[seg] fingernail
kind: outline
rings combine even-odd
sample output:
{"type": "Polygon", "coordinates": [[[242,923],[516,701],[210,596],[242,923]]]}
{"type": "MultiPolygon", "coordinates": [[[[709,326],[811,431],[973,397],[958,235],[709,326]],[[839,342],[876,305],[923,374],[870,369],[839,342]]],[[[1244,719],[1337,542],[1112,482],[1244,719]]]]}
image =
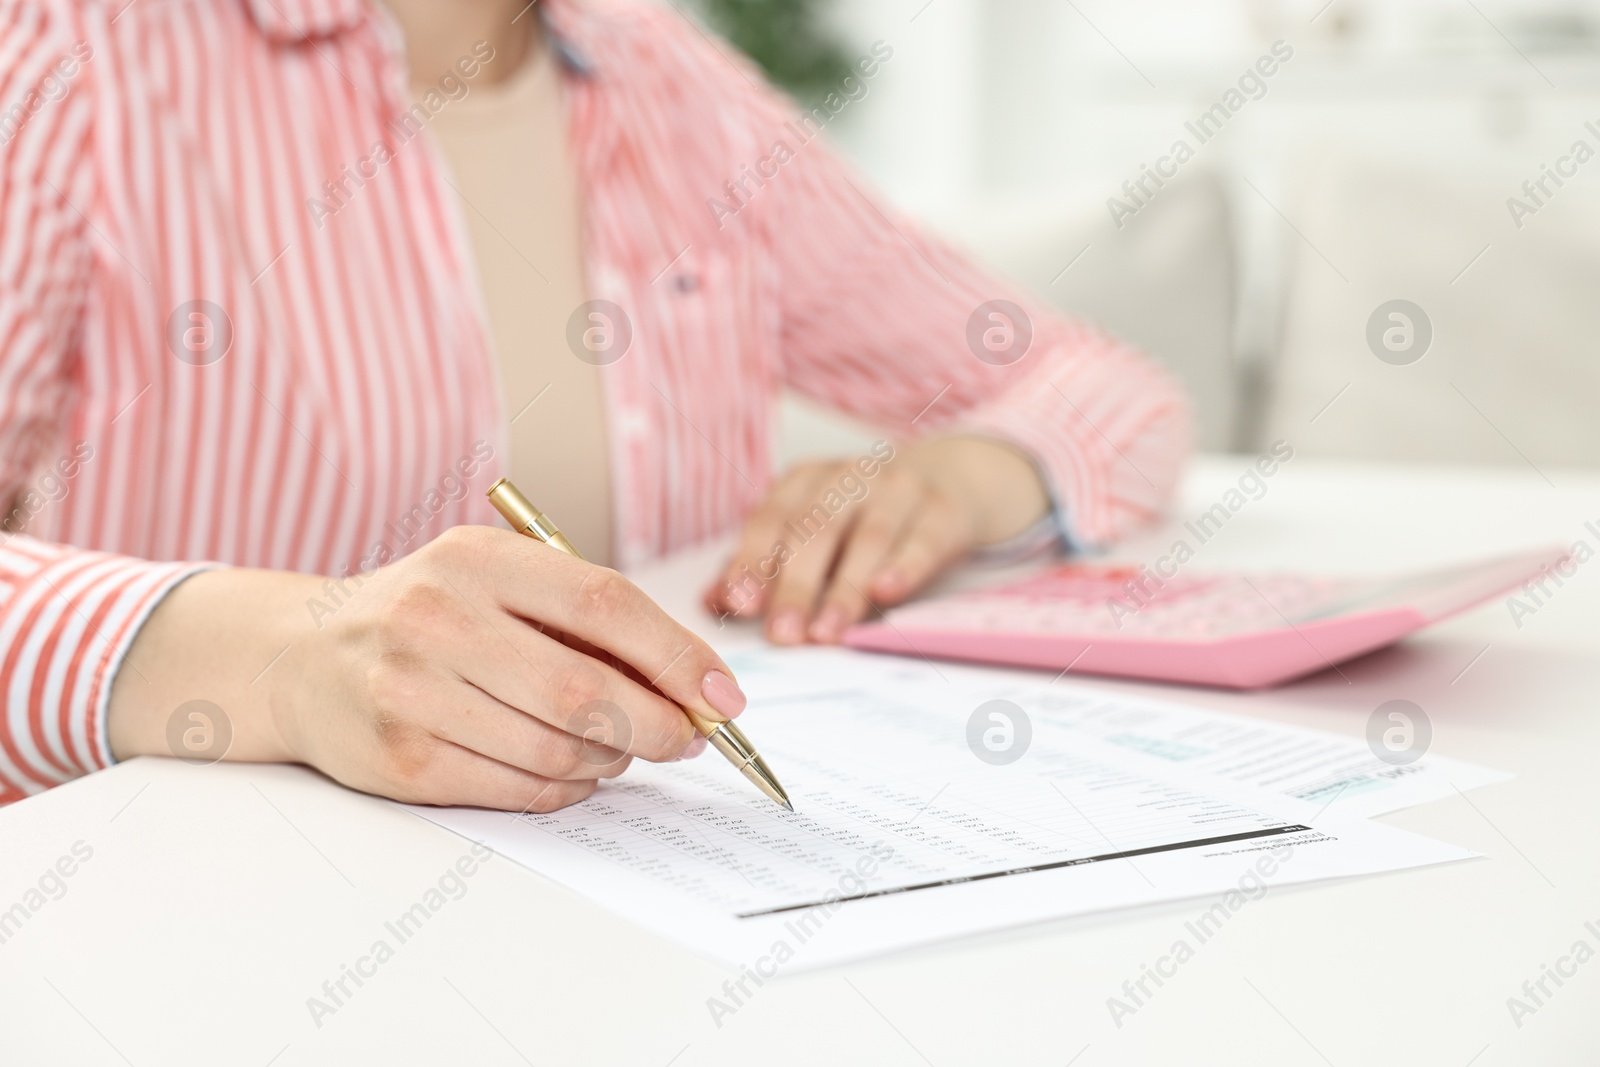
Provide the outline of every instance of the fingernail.
{"type": "Polygon", "coordinates": [[[697,732],[686,747],[679,759],[694,759],[704,752],[707,747],[707,740],[697,732]]]}
{"type": "Polygon", "coordinates": [[[830,605],[824,609],[813,623],[811,629],[812,640],[822,643],[833,643],[838,641],[848,623],[848,614],[841,605],[830,605]]]}
{"type": "Polygon", "coordinates": [[[702,685],[702,695],[713,708],[728,718],[735,718],[743,711],[747,703],[747,698],[732,679],[719,670],[711,670],[705,675],[702,685]]]}
{"type": "Polygon", "coordinates": [[[798,644],[804,641],[804,619],[802,614],[797,608],[784,608],[777,611],[773,616],[770,623],[770,634],[772,639],[779,644],[798,644]]]}
{"type": "Polygon", "coordinates": [[[875,576],[871,584],[873,591],[884,597],[898,595],[903,592],[908,584],[903,572],[892,569],[881,572],[875,576]]]}

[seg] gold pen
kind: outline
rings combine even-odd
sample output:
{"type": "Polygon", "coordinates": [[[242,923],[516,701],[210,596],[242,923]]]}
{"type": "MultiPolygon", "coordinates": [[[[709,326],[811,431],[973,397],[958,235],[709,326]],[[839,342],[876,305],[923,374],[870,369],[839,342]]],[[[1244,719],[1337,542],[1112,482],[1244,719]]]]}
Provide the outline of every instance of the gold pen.
{"type": "MultiPolygon", "coordinates": [[[[792,812],[794,808],[785,791],[756,749],[731,720],[711,720],[684,706],[684,712],[698,731],[703,736],[767,796],[792,812]]],[[[504,477],[488,488],[487,495],[496,509],[516,531],[578,558],[584,558],[548,517],[540,511],[504,477]]]]}

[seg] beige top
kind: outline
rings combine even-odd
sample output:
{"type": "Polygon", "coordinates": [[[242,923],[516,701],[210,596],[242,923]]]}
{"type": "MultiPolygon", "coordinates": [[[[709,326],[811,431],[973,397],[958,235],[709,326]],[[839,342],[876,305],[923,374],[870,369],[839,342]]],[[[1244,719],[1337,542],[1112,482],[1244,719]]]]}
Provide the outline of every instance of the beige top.
{"type": "MultiPolygon", "coordinates": [[[[588,559],[607,564],[612,557],[610,478],[599,367],[576,357],[568,342],[569,322],[586,299],[582,265],[580,194],[569,153],[559,74],[553,55],[543,47],[531,53],[509,80],[495,85],[474,84],[464,98],[451,102],[434,116],[429,127],[442,146],[461,197],[483,291],[510,425],[511,453],[500,468],[541,510],[545,511],[588,559]]],[[[412,95],[419,99],[431,86],[413,86],[412,95]]]]}

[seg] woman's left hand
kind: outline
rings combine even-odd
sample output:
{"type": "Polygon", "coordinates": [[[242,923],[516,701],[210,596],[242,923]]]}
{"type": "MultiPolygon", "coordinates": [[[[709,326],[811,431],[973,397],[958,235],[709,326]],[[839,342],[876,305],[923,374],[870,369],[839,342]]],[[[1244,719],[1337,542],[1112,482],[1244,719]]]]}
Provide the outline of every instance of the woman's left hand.
{"type": "Polygon", "coordinates": [[[977,547],[1000,543],[1028,529],[1046,513],[1050,502],[1034,462],[1012,447],[985,438],[952,437],[895,449],[882,442],[861,459],[804,463],[788,471],[746,523],[739,547],[722,576],[705,594],[706,607],[719,614],[747,617],[765,615],[767,636],[777,644],[836,643],[847,628],[877,608],[901,602],[977,547]]]}

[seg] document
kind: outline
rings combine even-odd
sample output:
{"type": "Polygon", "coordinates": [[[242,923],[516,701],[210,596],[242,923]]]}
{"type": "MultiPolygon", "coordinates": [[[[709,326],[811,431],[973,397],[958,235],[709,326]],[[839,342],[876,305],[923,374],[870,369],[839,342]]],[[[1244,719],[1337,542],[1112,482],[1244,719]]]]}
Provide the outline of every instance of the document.
{"type": "Polygon", "coordinates": [[[903,685],[923,685],[942,680],[978,698],[1010,698],[1031,715],[1091,735],[1149,759],[1151,766],[1177,762],[1193,772],[1232,782],[1251,784],[1309,802],[1333,815],[1364,818],[1455,796],[1458,792],[1510,780],[1510,773],[1426,752],[1408,763],[1378,757],[1364,740],[1171,702],[1109,695],[1104,690],[1072,683],[1031,684],[981,668],[867,657],[836,649],[802,648],[786,660],[765,649],[733,654],[730,663],[745,684],[769,695],[818,688],[818,680],[874,676],[903,685]]]}
{"type": "Polygon", "coordinates": [[[1030,706],[1062,725],[1091,734],[1156,762],[1181,763],[1192,771],[1235,782],[1248,783],[1309,802],[1339,817],[1363,818],[1454,796],[1457,792],[1510,779],[1509,773],[1425,752],[1411,762],[1396,762],[1377,756],[1365,741],[1167,702],[1116,700],[1097,692],[1058,690],[1033,695],[1030,706]]]}
{"type": "Polygon", "coordinates": [[[736,967],[771,975],[1043,920],[1200,896],[1244,903],[1278,886],[1470,858],[1472,853],[1379,824],[1333,816],[1328,806],[1200,762],[1158,756],[1095,723],[1110,714],[1044,708],[1052,687],[1010,685],[977,691],[882,658],[829,650],[845,666],[819,674],[817,657],[780,651],[742,654],[731,664],[752,700],[741,720],[789,791],[797,811],[789,813],[756,793],[729,765],[712,758],[662,765],[639,762],[578,805],[547,815],[416,807],[416,813],[571,887],[640,925],[736,967]],[[1027,709],[1029,738],[1017,758],[997,763],[972,742],[974,715],[995,698],[1027,709]]]}

